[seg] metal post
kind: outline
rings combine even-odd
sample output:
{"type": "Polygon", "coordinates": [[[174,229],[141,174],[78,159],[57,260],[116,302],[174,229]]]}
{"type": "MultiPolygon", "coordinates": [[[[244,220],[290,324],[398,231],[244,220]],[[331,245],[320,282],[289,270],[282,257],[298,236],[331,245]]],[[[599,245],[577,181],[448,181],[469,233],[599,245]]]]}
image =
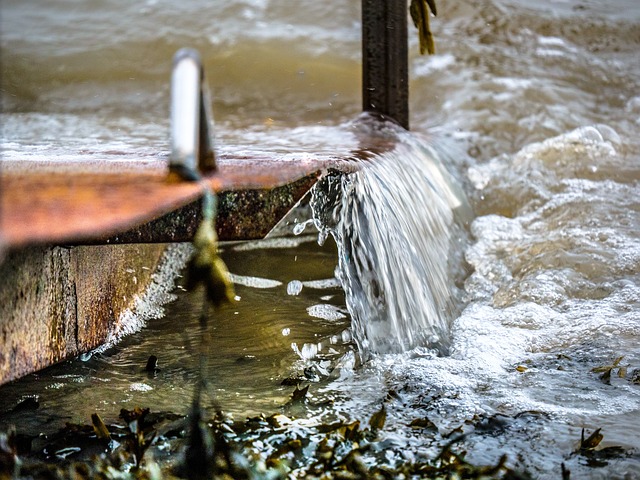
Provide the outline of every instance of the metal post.
{"type": "Polygon", "coordinates": [[[215,169],[215,157],[213,149],[210,98],[200,57],[196,50],[185,48],[178,51],[175,55],[171,80],[171,109],[170,113],[171,133],[171,148],[170,169],[188,180],[197,180],[199,175],[215,169]]]}
{"type": "Polygon", "coordinates": [[[407,130],[409,126],[408,93],[408,49],[407,28],[408,20],[406,0],[362,0],[362,68],[363,110],[379,113],[392,118],[407,130]]]}

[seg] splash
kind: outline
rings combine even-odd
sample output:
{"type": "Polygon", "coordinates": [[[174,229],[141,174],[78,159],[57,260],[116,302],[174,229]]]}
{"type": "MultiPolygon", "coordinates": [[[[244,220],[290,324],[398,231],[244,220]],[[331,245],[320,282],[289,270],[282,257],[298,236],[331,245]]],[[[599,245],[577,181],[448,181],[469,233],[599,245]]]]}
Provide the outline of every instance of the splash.
{"type": "Polygon", "coordinates": [[[348,175],[336,173],[325,176],[314,189],[311,201],[316,225],[320,231],[320,244],[330,234],[335,238],[339,251],[338,277],[345,291],[348,308],[352,318],[353,335],[363,361],[372,353],[400,352],[423,344],[446,354],[450,343],[450,324],[456,313],[453,272],[459,264],[461,249],[455,246],[464,236],[463,224],[470,219],[470,210],[464,197],[442,165],[435,151],[407,132],[393,125],[367,119],[356,126],[362,135],[393,147],[358,160],[356,171],[348,175]]]}

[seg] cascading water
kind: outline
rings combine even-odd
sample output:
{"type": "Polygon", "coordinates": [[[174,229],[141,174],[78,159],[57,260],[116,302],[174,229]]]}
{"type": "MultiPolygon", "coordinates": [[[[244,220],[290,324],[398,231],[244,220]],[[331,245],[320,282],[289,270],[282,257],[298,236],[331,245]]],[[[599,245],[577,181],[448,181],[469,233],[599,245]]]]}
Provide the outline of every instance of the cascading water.
{"type": "MultiPolygon", "coordinates": [[[[399,333],[379,308],[404,303],[399,322],[409,322],[409,304],[432,295],[460,314],[439,312],[411,333],[411,342],[427,344],[441,318],[444,338],[430,346],[450,344],[448,356],[420,347],[401,353],[372,355],[366,365],[354,369],[344,293],[333,280],[338,255],[330,239],[319,249],[312,234],[224,246],[223,257],[230,268],[240,301],[211,322],[210,387],[217,403],[236,418],[284,411],[298,380],[309,386],[307,409],[288,431],[304,444],[299,455],[312,464],[326,453],[302,425],[340,420],[364,423],[384,406],[387,417],[376,446],[365,453],[367,463],[395,471],[409,463],[437,458],[445,445],[475,465],[495,465],[502,457],[525,478],[560,479],[619,479],[640,478],[640,122],[639,1],[464,0],[439,3],[435,29],[437,55],[418,57],[417,34],[410,34],[411,125],[415,132],[428,132],[439,150],[445,142],[467,153],[443,159],[462,180],[475,213],[468,241],[458,218],[464,209],[446,204],[438,172],[424,173],[436,155],[412,136],[387,125],[357,122],[355,132],[393,147],[353,162],[355,173],[347,177],[327,176],[316,194],[316,223],[341,238],[342,268],[356,252],[362,258],[338,276],[346,284],[357,343],[367,351],[399,351],[409,338],[386,338],[383,332],[399,333]],[[420,245],[452,280],[443,298],[435,295],[434,266],[425,267],[428,280],[412,281],[409,272],[418,272],[408,245],[420,245]],[[361,268],[366,289],[384,288],[380,264],[395,273],[381,305],[367,306],[354,274],[361,268]],[[579,448],[583,431],[605,435],[598,448],[579,448]],[[447,228],[437,244],[425,215],[436,215],[447,228]],[[414,225],[422,218],[408,242],[402,218],[414,225]],[[460,272],[463,254],[472,273],[460,272]],[[401,281],[409,299],[395,293],[401,281]]],[[[350,120],[360,112],[360,1],[292,2],[284,0],[184,0],[180,2],[105,0],[98,2],[31,2],[3,2],[0,18],[2,163],[18,160],[139,162],[161,158],[167,144],[170,57],[185,44],[200,49],[210,77],[220,160],[231,155],[328,158],[357,147],[350,120]]],[[[33,435],[32,455],[40,455],[45,444],[50,456],[91,456],[91,442],[51,442],[53,434],[68,422],[89,426],[93,412],[115,426],[120,408],[150,407],[152,412],[186,413],[197,376],[201,296],[182,291],[179,284],[163,314],[114,346],[83,361],[69,362],[0,388],[0,430],[33,435]],[[158,372],[143,371],[150,354],[158,357],[158,372]]],[[[181,440],[159,436],[151,451],[156,459],[172,462],[181,440]]],[[[264,458],[283,446],[283,430],[254,444],[264,458]]],[[[156,313],[156,306],[144,304],[132,317],[156,313]]],[[[306,211],[293,214],[304,222],[306,211]]]]}
{"type": "Polygon", "coordinates": [[[334,235],[339,251],[338,277],[345,291],[348,308],[352,318],[352,330],[362,361],[372,352],[379,353],[400,352],[423,344],[446,354],[450,342],[449,327],[456,313],[454,276],[460,264],[460,248],[455,246],[464,236],[463,224],[470,219],[470,210],[465,198],[443,166],[437,152],[401,128],[367,116],[355,125],[361,135],[379,139],[393,148],[357,160],[357,171],[349,175],[329,174],[314,189],[312,203],[316,225],[320,231],[320,244],[330,234],[334,235]]]}

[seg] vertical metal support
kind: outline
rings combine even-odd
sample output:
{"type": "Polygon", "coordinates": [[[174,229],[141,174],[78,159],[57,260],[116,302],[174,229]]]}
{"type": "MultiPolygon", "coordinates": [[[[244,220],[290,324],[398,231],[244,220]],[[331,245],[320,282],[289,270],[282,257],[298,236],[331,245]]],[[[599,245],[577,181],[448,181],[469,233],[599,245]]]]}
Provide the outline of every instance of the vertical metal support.
{"type": "Polygon", "coordinates": [[[363,110],[379,113],[392,118],[405,128],[409,129],[408,86],[408,40],[407,36],[408,12],[406,0],[362,0],[362,68],[363,110]]]}
{"type": "Polygon", "coordinates": [[[185,48],[178,51],[174,57],[171,81],[170,127],[171,131],[171,147],[170,170],[177,173],[185,179],[196,180],[200,174],[215,169],[215,157],[213,147],[210,97],[200,57],[196,50],[185,48]]]}

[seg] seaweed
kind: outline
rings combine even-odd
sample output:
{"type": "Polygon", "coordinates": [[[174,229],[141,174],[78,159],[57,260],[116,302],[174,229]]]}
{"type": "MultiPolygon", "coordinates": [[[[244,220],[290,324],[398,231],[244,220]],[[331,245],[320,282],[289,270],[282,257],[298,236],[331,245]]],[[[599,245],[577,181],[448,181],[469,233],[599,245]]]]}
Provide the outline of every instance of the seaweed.
{"type": "MultiPolygon", "coordinates": [[[[56,462],[38,460],[37,453],[22,458],[18,456],[15,444],[15,433],[0,435],[0,476],[44,478],[123,478],[253,479],[317,478],[328,479],[457,478],[479,479],[484,478],[525,479],[529,476],[509,468],[506,455],[491,465],[475,465],[465,459],[466,452],[457,447],[465,435],[451,439],[434,458],[421,458],[393,463],[385,461],[389,441],[381,433],[385,426],[388,407],[384,406],[374,412],[364,428],[359,420],[324,423],[302,427],[293,419],[278,413],[268,416],[260,415],[236,422],[218,410],[213,418],[205,420],[199,407],[186,416],[166,413],[151,413],[149,409],[121,410],[119,420],[126,426],[105,424],[96,414],[89,425],[67,425],[57,437],[66,439],[68,445],[85,445],[91,440],[102,443],[102,453],[69,456],[56,462]],[[145,454],[155,445],[168,443],[180,459],[170,458],[163,464],[145,454]],[[105,448],[107,438],[115,444],[113,448],[105,448]]],[[[427,419],[417,419],[412,426],[422,429],[423,435],[436,435],[427,419]]],[[[598,433],[582,441],[582,450],[589,451],[595,446],[598,433]]]]}
{"type": "MultiPolygon", "coordinates": [[[[585,438],[585,429],[582,428],[580,441],[576,449],[571,455],[577,455],[586,460],[586,464],[591,467],[602,467],[608,465],[608,460],[627,457],[629,453],[626,449],[620,446],[615,446],[599,447],[604,437],[601,432],[601,428],[594,430],[590,435],[585,438]]],[[[569,474],[567,472],[567,479],[569,474]]]]}
{"type": "Polygon", "coordinates": [[[611,375],[613,371],[617,369],[617,374],[619,378],[625,378],[627,374],[627,366],[621,366],[620,363],[623,360],[624,356],[620,356],[613,360],[611,364],[593,368],[591,371],[594,373],[601,373],[600,380],[607,385],[611,385],[611,375]]]}
{"type": "Polygon", "coordinates": [[[630,370],[631,364],[622,365],[621,363],[625,356],[618,356],[608,364],[591,368],[591,373],[601,373],[599,377],[602,382],[608,385],[611,385],[613,375],[618,378],[629,382],[634,385],[640,385],[640,369],[636,368],[630,370]]]}
{"type": "Polygon", "coordinates": [[[435,44],[431,30],[429,18],[430,14],[437,15],[435,0],[412,0],[410,6],[410,14],[415,27],[418,29],[420,54],[422,55],[426,52],[431,55],[435,53],[435,44]]]}

